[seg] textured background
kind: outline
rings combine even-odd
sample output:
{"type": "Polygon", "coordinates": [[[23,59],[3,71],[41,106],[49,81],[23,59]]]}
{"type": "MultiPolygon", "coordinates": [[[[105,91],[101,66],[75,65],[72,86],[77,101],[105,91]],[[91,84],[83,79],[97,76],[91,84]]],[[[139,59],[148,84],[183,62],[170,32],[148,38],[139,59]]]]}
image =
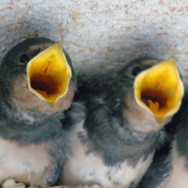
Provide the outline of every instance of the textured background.
{"type": "Polygon", "coordinates": [[[127,62],[136,57],[147,55],[159,58],[164,58],[175,57],[184,76],[188,65],[187,61],[188,51],[188,0],[95,0],[34,0],[30,1],[22,0],[0,0],[0,56],[2,57],[8,49],[17,43],[26,38],[34,36],[44,36],[60,42],[69,53],[72,59],[74,65],[77,71],[102,70],[121,67],[127,62]]]}

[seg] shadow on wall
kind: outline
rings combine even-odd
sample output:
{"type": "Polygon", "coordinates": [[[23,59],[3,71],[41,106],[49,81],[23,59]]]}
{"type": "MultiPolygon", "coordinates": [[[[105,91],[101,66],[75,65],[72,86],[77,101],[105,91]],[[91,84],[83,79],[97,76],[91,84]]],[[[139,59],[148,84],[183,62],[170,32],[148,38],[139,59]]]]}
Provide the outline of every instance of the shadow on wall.
{"type": "MultiPolygon", "coordinates": [[[[100,56],[94,57],[92,57],[96,59],[96,62],[100,62],[100,63],[88,65],[83,68],[83,72],[85,69],[89,71],[94,72],[97,70],[103,71],[116,68],[116,69],[120,69],[127,63],[136,58],[143,57],[151,57],[159,59],[172,58],[174,58],[174,56],[168,56],[170,55],[165,53],[165,49],[170,47],[170,44],[166,41],[168,40],[163,40],[163,38],[159,38],[156,32],[151,31],[151,32],[148,36],[140,30],[138,33],[138,31],[129,35],[125,35],[119,36],[119,38],[113,41],[109,41],[107,46],[106,49],[101,49],[101,51],[100,56]],[[116,46],[115,48],[113,47],[116,46]]],[[[149,27],[147,31],[150,31],[149,27]]]]}
{"type": "MultiPolygon", "coordinates": [[[[0,45],[0,57],[2,58],[7,51],[18,43],[27,38],[38,37],[45,37],[49,38],[53,40],[58,40],[58,33],[56,28],[53,23],[47,20],[45,15],[41,13],[37,13],[37,18],[35,12],[32,13],[24,16],[24,12],[22,17],[16,17],[16,13],[16,12],[11,11],[10,14],[11,14],[15,14],[15,18],[16,19],[10,19],[3,21],[0,31],[1,37],[1,43],[4,45],[0,45]]],[[[27,10],[23,9],[23,12],[27,10]]],[[[13,15],[9,17],[14,17],[13,15]]],[[[22,11],[22,10],[19,9],[19,11],[22,11]]]]}
{"type": "MultiPolygon", "coordinates": [[[[3,22],[0,30],[2,45],[0,47],[0,57],[2,57],[8,50],[19,42],[27,38],[36,37],[46,37],[56,41],[60,41],[70,55],[75,68],[77,72],[87,71],[89,73],[97,71],[105,71],[111,69],[118,69],[120,68],[133,59],[146,56],[157,58],[169,58],[171,54],[176,55],[175,47],[169,54],[170,45],[168,32],[161,32],[161,28],[157,24],[153,25],[147,24],[129,29],[132,31],[126,32],[126,28],[120,27],[118,31],[113,32],[110,27],[107,26],[103,29],[105,30],[103,40],[96,39],[94,42],[93,35],[89,33],[85,36],[81,26],[78,25],[74,27],[68,24],[68,22],[64,19],[67,17],[66,13],[61,13],[57,20],[52,20],[57,17],[52,18],[47,14],[46,10],[40,11],[37,9],[33,9],[30,11],[24,6],[10,11],[10,18],[2,18],[3,22]],[[75,32],[69,33],[72,31],[69,27],[77,29],[76,36],[74,36],[75,32]],[[18,12],[20,16],[17,16],[18,12]],[[168,51],[168,54],[165,52],[168,51]]],[[[98,36],[101,33],[97,33],[98,36]]]]}

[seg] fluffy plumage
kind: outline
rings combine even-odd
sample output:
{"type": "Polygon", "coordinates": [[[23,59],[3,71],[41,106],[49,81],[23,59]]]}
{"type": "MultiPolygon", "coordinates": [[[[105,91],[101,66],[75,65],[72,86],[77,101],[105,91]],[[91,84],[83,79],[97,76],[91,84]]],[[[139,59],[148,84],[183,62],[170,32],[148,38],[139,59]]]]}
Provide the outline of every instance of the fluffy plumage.
{"type": "Polygon", "coordinates": [[[72,102],[76,85],[76,81],[70,59],[67,53],[65,52],[66,57],[73,73],[69,86],[67,94],[63,97],[55,104],[51,106],[45,101],[42,100],[28,89],[26,72],[27,62],[39,53],[53,44],[54,42],[45,38],[34,38],[23,41],[10,50],[5,56],[0,66],[0,170],[0,183],[7,178],[11,177],[18,181],[34,186],[48,186],[53,184],[57,179],[59,175],[60,169],[70,149],[70,146],[68,133],[66,126],[62,125],[61,120],[63,117],[63,112],[69,108],[72,102]]]}
{"type": "Polygon", "coordinates": [[[136,75],[141,71],[150,67],[159,61],[155,59],[138,59],[126,65],[121,71],[108,73],[95,76],[80,75],[77,102],[73,104],[70,111],[66,115],[65,124],[72,124],[71,133],[70,135],[72,147],[72,153],[66,161],[65,163],[60,182],[62,181],[66,184],[70,184],[79,185],[97,183],[107,188],[111,188],[120,185],[125,188],[134,187],[136,186],[148,168],[152,161],[153,155],[156,148],[163,138],[162,134],[161,127],[153,116],[138,105],[135,100],[133,93],[133,85],[136,75]]]}

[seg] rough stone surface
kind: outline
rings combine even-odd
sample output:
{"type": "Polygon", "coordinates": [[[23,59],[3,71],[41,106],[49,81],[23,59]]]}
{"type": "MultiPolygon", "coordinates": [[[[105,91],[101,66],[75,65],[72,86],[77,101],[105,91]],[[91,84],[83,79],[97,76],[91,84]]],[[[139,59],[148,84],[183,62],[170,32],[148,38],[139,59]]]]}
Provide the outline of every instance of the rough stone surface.
{"type": "Polygon", "coordinates": [[[64,47],[68,51],[77,70],[78,71],[103,70],[120,67],[133,58],[146,55],[161,58],[175,57],[183,74],[188,67],[187,59],[188,53],[188,0],[138,0],[116,0],[112,1],[106,0],[102,1],[98,0],[93,1],[89,0],[73,0],[69,1],[65,0],[34,0],[30,1],[26,0],[0,0],[0,42],[1,40],[0,50],[1,58],[7,50],[17,43],[26,38],[34,36],[44,36],[61,42],[64,47]]]}

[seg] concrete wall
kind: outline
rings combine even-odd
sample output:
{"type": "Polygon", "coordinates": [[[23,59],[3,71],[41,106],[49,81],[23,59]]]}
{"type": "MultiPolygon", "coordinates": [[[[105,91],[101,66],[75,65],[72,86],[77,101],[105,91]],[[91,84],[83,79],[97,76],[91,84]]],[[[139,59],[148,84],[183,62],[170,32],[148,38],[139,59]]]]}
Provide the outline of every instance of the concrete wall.
{"type": "Polygon", "coordinates": [[[2,57],[8,49],[17,43],[26,38],[34,36],[44,36],[61,42],[64,47],[69,53],[72,59],[74,65],[77,71],[94,70],[103,70],[120,67],[132,59],[139,56],[147,55],[159,58],[164,58],[175,57],[184,76],[188,65],[187,59],[188,55],[188,0],[95,0],[34,0],[30,1],[22,0],[0,0],[0,56],[2,57]]]}

